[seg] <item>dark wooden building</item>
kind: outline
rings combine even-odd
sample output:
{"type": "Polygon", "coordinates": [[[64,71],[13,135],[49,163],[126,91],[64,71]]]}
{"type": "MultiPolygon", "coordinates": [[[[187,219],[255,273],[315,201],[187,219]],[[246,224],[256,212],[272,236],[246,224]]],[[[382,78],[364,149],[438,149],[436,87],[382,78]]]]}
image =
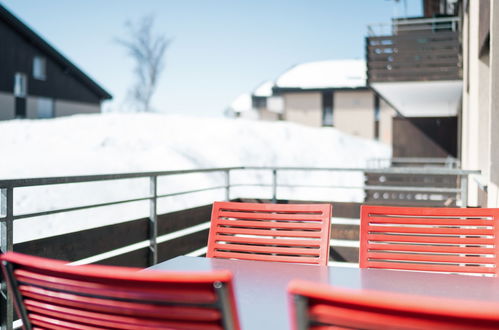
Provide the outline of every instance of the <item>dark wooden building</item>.
{"type": "Polygon", "coordinates": [[[97,113],[101,111],[101,101],[111,99],[112,96],[25,24],[0,4],[0,120],[5,120],[17,118],[49,118],[82,113],[97,113]]]}

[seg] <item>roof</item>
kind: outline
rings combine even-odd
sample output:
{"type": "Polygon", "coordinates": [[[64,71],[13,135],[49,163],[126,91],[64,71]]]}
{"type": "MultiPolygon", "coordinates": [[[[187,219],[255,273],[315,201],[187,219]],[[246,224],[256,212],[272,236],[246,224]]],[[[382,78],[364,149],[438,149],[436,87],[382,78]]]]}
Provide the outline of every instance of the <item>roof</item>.
{"type": "Polygon", "coordinates": [[[366,64],[364,60],[328,60],[324,61],[310,62],[297,65],[287,71],[277,78],[275,86],[279,89],[319,89],[342,88],[366,88],[366,64]]]}
{"type": "Polygon", "coordinates": [[[109,93],[94,81],[69,60],[60,53],[40,36],[9,11],[0,3],[0,20],[4,21],[9,26],[42,51],[49,57],[57,63],[64,67],[68,73],[81,82],[102,99],[110,99],[113,97],[109,93]]]}
{"type": "Polygon", "coordinates": [[[271,81],[265,81],[257,87],[254,91],[252,95],[258,97],[268,97],[272,96],[272,89],[274,85],[275,84],[271,81]]]}

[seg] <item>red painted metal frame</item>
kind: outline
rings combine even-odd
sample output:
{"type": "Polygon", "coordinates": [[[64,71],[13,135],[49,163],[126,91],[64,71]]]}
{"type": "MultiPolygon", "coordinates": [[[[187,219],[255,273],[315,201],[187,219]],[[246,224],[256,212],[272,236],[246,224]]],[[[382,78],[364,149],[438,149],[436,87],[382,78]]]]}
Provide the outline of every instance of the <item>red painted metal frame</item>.
{"type": "Polygon", "coordinates": [[[393,293],[365,290],[358,290],[334,287],[329,285],[297,280],[291,282],[288,288],[290,303],[291,324],[295,330],[314,329],[337,329],[348,328],[377,329],[499,329],[499,302],[491,302],[458,300],[393,293]]]}
{"type": "Polygon", "coordinates": [[[375,206],[363,205],[361,209],[360,244],[360,253],[359,262],[361,268],[376,268],[457,273],[467,273],[497,275],[499,239],[498,225],[499,209],[475,208],[432,208],[375,206]]]}
{"type": "Polygon", "coordinates": [[[39,328],[62,328],[85,329],[95,328],[116,329],[239,329],[239,325],[232,285],[232,274],[228,271],[190,272],[139,271],[142,269],[99,265],[67,266],[65,262],[10,252],[0,256],[10,293],[14,296],[14,305],[19,316],[23,319],[24,329],[39,328]]]}
{"type": "Polygon", "coordinates": [[[207,255],[208,257],[301,263],[327,265],[329,257],[329,249],[332,209],[331,204],[276,204],[254,203],[224,202],[215,202],[213,205],[207,255]]]}

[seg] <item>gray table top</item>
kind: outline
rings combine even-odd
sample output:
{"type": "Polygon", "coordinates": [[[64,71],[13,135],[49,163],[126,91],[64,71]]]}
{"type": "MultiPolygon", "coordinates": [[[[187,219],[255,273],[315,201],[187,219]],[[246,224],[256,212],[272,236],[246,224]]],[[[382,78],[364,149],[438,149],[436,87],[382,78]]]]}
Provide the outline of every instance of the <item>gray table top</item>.
{"type": "Polygon", "coordinates": [[[362,290],[376,290],[462,299],[499,301],[499,278],[417,272],[351,268],[284,263],[222,259],[181,256],[158,264],[147,269],[182,271],[203,271],[227,269],[234,274],[234,287],[239,317],[242,329],[255,330],[270,329],[274,330],[290,328],[287,294],[286,290],[289,282],[294,279],[299,279],[330,284],[336,286],[362,290]]]}

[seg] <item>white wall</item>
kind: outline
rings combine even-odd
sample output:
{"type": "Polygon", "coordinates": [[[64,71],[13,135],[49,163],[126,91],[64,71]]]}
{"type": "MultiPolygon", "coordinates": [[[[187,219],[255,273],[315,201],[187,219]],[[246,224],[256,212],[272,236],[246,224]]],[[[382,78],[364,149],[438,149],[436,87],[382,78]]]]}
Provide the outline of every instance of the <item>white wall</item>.
{"type": "Polygon", "coordinates": [[[374,124],[375,120],[374,105],[374,95],[372,91],[368,90],[364,91],[338,91],[334,92],[334,108],[333,112],[334,126],[344,132],[357,136],[359,136],[370,139],[374,139],[374,124]]]}
{"type": "Polygon", "coordinates": [[[311,92],[309,93],[289,93],[284,95],[284,106],[285,108],[284,119],[288,121],[315,127],[322,127],[322,94],[317,92],[311,92]]]}
{"type": "Polygon", "coordinates": [[[379,126],[380,124],[379,131],[379,141],[390,145],[392,144],[393,118],[396,114],[396,111],[387,103],[382,99],[380,99],[380,116],[379,121],[380,119],[379,126]]]}

